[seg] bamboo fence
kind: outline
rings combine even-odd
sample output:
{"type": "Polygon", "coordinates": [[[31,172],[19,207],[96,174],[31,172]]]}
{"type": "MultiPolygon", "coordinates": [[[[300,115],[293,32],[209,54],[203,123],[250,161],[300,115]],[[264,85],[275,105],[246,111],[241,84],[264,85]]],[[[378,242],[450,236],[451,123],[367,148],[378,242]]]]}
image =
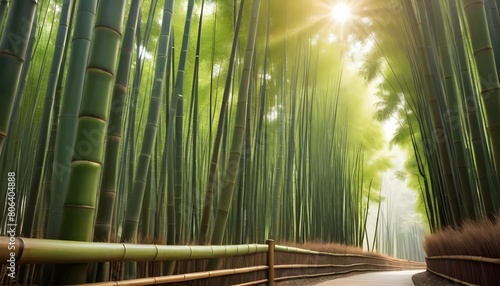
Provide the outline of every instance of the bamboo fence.
{"type": "Polygon", "coordinates": [[[427,266],[427,270],[437,275],[452,281],[466,285],[496,286],[500,284],[500,258],[491,258],[475,256],[451,255],[446,256],[432,256],[426,258],[427,266]]]}
{"type": "MultiPolygon", "coordinates": [[[[423,269],[425,264],[377,255],[343,254],[313,251],[299,248],[275,245],[273,240],[269,240],[264,244],[228,245],[205,245],[183,246],[144,244],[109,243],[82,242],[26,238],[16,237],[14,242],[7,237],[0,237],[0,260],[3,261],[2,273],[7,272],[7,263],[13,251],[16,266],[28,264],[58,264],[141,261],[154,262],[174,260],[190,261],[217,258],[226,258],[245,257],[245,261],[258,265],[209,271],[176,274],[167,276],[149,277],[118,281],[94,283],[86,285],[173,285],[273,285],[275,281],[333,275],[355,272],[380,271],[410,269],[423,269]],[[248,260],[249,255],[265,255],[265,259],[248,260]],[[9,244],[16,247],[12,250],[8,249],[9,244]]],[[[1,282],[7,285],[16,281],[9,281],[5,280],[1,282]]],[[[225,267],[230,267],[231,263],[226,263],[225,267]]]]}

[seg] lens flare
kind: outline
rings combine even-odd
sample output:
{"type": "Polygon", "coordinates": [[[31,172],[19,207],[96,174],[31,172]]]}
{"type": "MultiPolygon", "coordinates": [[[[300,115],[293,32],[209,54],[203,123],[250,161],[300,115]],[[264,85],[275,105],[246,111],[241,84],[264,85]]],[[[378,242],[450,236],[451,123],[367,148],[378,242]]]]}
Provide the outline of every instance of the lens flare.
{"type": "Polygon", "coordinates": [[[339,3],[332,7],[331,17],[336,21],[343,23],[350,19],[351,17],[351,7],[348,5],[344,3],[339,3]]]}

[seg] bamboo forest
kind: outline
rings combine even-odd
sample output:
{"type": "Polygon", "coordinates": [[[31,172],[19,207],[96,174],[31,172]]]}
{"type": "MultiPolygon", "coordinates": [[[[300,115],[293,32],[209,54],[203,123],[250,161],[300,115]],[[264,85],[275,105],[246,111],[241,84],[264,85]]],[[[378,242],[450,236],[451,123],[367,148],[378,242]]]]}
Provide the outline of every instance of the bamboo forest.
{"type": "Polygon", "coordinates": [[[41,0],[0,0],[0,231],[0,285],[310,285],[360,273],[416,271],[412,279],[416,286],[446,284],[417,284],[417,277],[440,279],[454,285],[500,285],[500,6],[499,0],[41,0]]]}

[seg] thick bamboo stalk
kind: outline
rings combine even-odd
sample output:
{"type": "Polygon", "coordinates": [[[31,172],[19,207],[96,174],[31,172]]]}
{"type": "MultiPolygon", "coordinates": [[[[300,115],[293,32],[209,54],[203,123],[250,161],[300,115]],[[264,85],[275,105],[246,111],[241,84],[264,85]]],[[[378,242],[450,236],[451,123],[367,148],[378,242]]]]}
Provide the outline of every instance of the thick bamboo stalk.
{"type": "Polygon", "coordinates": [[[74,21],[74,29],[69,49],[70,53],[68,60],[64,90],[60,100],[61,104],[58,121],[56,136],[54,160],[51,180],[50,201],[47,226],[45,234],[47,238],[56,238],[58,234],[63,206],[71,168],[70,164],[76,137],[77,118],[80,107],[85,77],[85,71],[88,60],[93,25],[97,7],[97,0],[91,0],[87,1],[79,1],[74,21]]]}
{"type": "Polygon", "coordinates": [[[460,187],[459,191],[457,191],[457,195],[461,195],[462,203],[464,206],[465,218],[475,219],[480,215],[476,208],[475,209],[473,196],[474,192],[472,188],[469,175],[468,176],[469,169],[466,163],[467,150],[464,141],[462,122],[453,118],[449,109],[454,110],[458,109],[459,103],[457,99],[461,94],[457,86],[455,69],[456,65],[453,61],[453,55],[449,51],[451,50],[447,35],[448,34],[443,19],[444,14],[440,3],[435,1],[426,1],[426,8],[430,18],[434,15],[434,21],[432,23],[437,40],[435,44],[436,48],[439,52],[438,57],[441,61],[441,65],[442,69],[441,73],[442,81],[441,96],[446,97],[446,104],[449,114],[445,116],[444,124],[447,124],[451,134],[450,138],[454,144],[450,144],[450,148],[454,149],[455,165],[454,171],[458,171],[457,176],[460,187]]]}
{"type": "Polygon", "coordinates": [[[455,44],[457,48],[457,54],[459,61],[458,65],[461,72],[462,95],[463,97],[462,101],[468,103],[464,105],[467,121],[469,124],[469,134],[472,147],[473,157],[475,161],[475,166],[474,170],[477,174],[477,183],[480,189],[482,199],[486,214],[492,219],[495,215],[495,209],[492,191],[495,187],[492,183],[497,181],[493,171],[490,170],[487,160],[489,155],[486,151],[486,143],[484,129],[484,124],[481,120],[480,113],[480,106],[476,90],[473,85],[473,77],[471,71],[470,58],[468,57],[465,45],[465,36],[461,28],[461,20],[459,7],[457,1],[453,0],[449,0],[449,4],[455,44]]]}
{"type": "Polygon", "coordinates": [[[112,215],[114,210],[117,184],[117,172],[120,160],[118,152],[122,143],[122,123],[124,115],[125,105],[132,59],[134,41],[139,15],[141,0],[132,1],[127,20],[117,73],[114,87],[110,113],[109,122],[107,129],[107,134],[105,158],[100,194],[99,203],[96,219],[94,235],[94,241],[100,242],[109,241],[111,232],[112,215]]]}
{"type": "MultiPolygon", "coordinates": [[[[86,77],[77,125],[74,151],[72,155],[71,170],[67,192],[64,202],[59,235],[59,239],[83,241],[91,241],[94,228],[95,210],[97,203],[97,196],[103,161],[104,145],[104,135],[109,115],[112,87],[114,83],[117,57],[121,40],[125,6],[126,2],[122,0],[115,3],[101,2],[99,6],[93,33],[93,38],[90,57],[87,64],[86,77]]],[[[74,284],[85,282],[87,278],[87,264],[58,266],[53,270],[53,283],[60,284],[74,284]]]]}
{"type": "Polygon", "coordinates": [[[500,115],[498,111],[498,106],[500,106],[500,83],[498,77],[498,73],[495,62],[495,56],[492,45],[492,40],[489,35],[485,9],[484,4],[484,0],[463,0],[461,2],[464,8],[466,19],[470,33],[470,37],[475,59],[475,66],[477,70],[481,85],[481,97],[485,110],[485,117],[486,125],[490,139],[494,164],[496,169],[497,177],[500,178],[500,115]]]}

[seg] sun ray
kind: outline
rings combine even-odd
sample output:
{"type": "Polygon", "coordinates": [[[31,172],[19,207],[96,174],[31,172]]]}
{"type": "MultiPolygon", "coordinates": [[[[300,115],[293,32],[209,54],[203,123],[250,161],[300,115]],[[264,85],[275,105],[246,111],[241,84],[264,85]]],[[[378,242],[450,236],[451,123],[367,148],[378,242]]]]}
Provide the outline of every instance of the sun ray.
{"type": "Polygon", "coordinates": [[[339,2],[332,7],[331,15],[332,19],[341,23],[345,23],[347,21],[352,17],[351,8],[350,6],[345,3],[341,2],[339,2]]]}

